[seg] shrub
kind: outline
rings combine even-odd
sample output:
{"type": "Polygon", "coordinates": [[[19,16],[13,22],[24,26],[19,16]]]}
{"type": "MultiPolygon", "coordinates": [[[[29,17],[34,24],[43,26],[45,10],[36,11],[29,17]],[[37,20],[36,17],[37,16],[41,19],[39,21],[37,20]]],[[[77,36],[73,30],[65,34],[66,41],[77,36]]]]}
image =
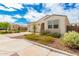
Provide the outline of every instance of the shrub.
{"type": "Polygon", "coordinates": [[[6,34],[8,32],[0,32],[0,34],[6,34]]]}
{"type": "Polygon", "coordinates": [[[21,31],[19,30],[15,30],[15,33],[19,33],[21,31]]]}
{"type": "Polygon", "coordinates": [[[0,31],[0,34],[7,34],[9,32],[5,30],[4,31],[0,31]]]}
{"type": "Polygon", "coordinates": [[[29,35],[25,35],[25,39],[26,38],[29,40],[38,41],[39,43],[46,44],[51,43],[49,42],[54,41],[53,37],[49,36],[44,36],[33,34],[27,34],[29,35]]]}
{"type": "Polygon", "coordinates": [[[25,39],[26,38],[30,40],[34,40],[37,41],[39,38],[39,36],[34,34],[27,34],[29,35],[25,35],[25,39]]]}
{"type": "Polygon", "coordinates": [[[64,38],[63,36],[62,42],[63,42],[65,46],[72,48],[79,48],[79,33],[73,31],[71,32],[65,33],[64,38]]]}
{"type": "Polygon", "coordinates": [[[49,35],[56,38],[60,38],[61,36],[61,34],[59,33],[52,33],[49,35]]]}
{"type": "Polygon", "coordinates": [[[12,33],[12,30],[8,30],[7,33],[12,33]]]}
{"type": "Polygon", "coordinates": [[[60,38],[61,36],[61,34],[59,33],[52,33],[48,31],[44,31],[40,34],[42,35],[53,36],[51,37],[60,38]]]}
{"type": "Polygon", "coordinates": [[[41,32],[41,35],[49,35],[50,32],[48,31],[45,31],[41,32]]]}
{"type": "Polygon", "coordinates": [[[8,33],[13,33],[13,31],[11,30],[6,30],[8,31],[3,32],[7,34],[8,33]]]}
{"type": "Polygon", "coordinates": [[[53,37],[49,36],[42,36],[41,38],[40,36],[39,42],[43,44],[47,44],[54,41],[53,37]]]}

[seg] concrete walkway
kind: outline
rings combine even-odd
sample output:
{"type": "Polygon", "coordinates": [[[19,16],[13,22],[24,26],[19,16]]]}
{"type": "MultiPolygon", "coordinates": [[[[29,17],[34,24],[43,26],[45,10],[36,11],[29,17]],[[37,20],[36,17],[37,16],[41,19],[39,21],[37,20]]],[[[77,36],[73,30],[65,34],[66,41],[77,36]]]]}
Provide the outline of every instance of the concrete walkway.
{"type": "Polygon", "coordinates": [[[14,37],[23,35],[27,34],[31,34],[31,32],[22,32],[20,33],[16,33],[8,34],[4,34],[4,36],[9,37],[14,37]]]}
{"type": "Polygon", "coordinates": [[[21,32],[23,33],[9,34],[8,34],[0,36],[0,56],[5,56],[3,55],[7,56],[11,56],[9,55],[13,56],[11,55],[16,56],[68,56],[66,54],[58,53],[59,52],[50,51],[50,50],[43,47],[39,46],[36,45],[31,43],[31,42],[21,39],[14,39],[9,37],[13,37],[26,34],[31,34],[28,32],[21,32]]]}

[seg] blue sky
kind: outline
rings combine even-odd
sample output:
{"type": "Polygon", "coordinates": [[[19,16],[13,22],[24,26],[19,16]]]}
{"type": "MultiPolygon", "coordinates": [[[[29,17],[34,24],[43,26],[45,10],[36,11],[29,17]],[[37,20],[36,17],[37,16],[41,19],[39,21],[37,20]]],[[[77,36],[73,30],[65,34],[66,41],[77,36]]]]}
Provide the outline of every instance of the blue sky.
{"type": "Polygon", "coordinates": [[[67,15],[70,22],[73,23],[79,22],[79,4],[77,3],[78,4],[74,3],[12,3],[14,4],[8,3],[0,3],[0,22],[4,21],[12,23],[25,24],[29,23],[30,22],[39,20],[40,18],[46,15],[58,14],[63,15],[67,15]]]}

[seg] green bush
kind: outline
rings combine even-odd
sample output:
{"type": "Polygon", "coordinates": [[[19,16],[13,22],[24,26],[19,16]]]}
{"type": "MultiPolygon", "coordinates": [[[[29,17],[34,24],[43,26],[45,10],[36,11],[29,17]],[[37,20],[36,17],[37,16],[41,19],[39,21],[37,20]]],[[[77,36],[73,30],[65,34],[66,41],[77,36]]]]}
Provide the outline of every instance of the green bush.
{"type": "Polygon", "coordinates": [[[0,34],[6,34],[8,32],[0,32],[0,34]]]}
{"type": "Polygon", "coordinates": [[[60,38],[61,36],[61,34],[59,33],[52,33],[49,35],[56,38],[60,38]]]}
{"type": "Polygon", "coordinates": [[[12,30],[8,30],[7,33],[12,33],[12,30]]]}
{"type": "Polygon", "coordinates": [[[0,34],[7,34],[9,32],[5,30],[2,31],[0,31],[0,34]]]}
{"type": "Polygon", "coordinates": [[[15,33],[19,33],[21,31],[19,30],[15,30],[15,33]]]}
{"type": "Polygon", "coordinates": [[[43,44],[47,44],[53,41],[54,41],[53,37],[49,36],[44,36],[33,34],[27,34],[29,35],[25,35],[25,38],[29,40],[38,41],[38,42],[43,44]]]}
{"type": "Polygon", "coordinates": [[[62,43],[66,46],[72,48],[79,48],[79,33],[73,31],[71,32],[65,33],[64,38],[63,36],[62,43]]]}
{"type": "Polygon", "coordinates": [[[6,31],[4,32],[6,33],[12,33],[12,30],[8,30],[6,31]]]}
{"type": "Polygon", "coordinates": [[[26,38],[30,40],[35,40],[35,41],[39,40],[39,36],[34,34],[27,34],[29,35],[25,35],[25,39],[26,38]]]}
{"type": "Polygon", "coordinates": [[[59,33],[53,33],[48,31],[44,31],[40,34],[43,35],[51,36],[55,38],[60,38],[61,36],[61,34],[59,33]]]}
{"type": "Polygon", "coordinates": [[[53,37],[49,36],[41,36],[39,40],[39,42],[43,44],[47,44],[54,41],[53,37]]]}
{"type": "Polygon", "coordinates": [[[47,35],[51,32],[47,31],[44,31],[39,34],[43,35],[47,35]]]}

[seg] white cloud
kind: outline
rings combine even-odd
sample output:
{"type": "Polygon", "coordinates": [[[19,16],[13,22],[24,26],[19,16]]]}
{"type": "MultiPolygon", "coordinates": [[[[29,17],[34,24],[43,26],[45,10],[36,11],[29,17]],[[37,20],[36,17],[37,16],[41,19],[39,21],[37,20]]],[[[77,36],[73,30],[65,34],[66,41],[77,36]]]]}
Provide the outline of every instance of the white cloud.
{"type": "Polygon", "coordinates": [[[49,4],[51,3],[47,4],[43,7],[46,7],[47,9],[50,8],[51,10],[51,11],[44,13],[39,13],[35,10],[33,9],[29,10],[28,14],[24,16],[24,18],[28,19],[26,18],[30,19],[31,22],[36,21],[48,14],[53,14],[53,9],[59,4],[49,4]],[[53,5],[54,5],[54,6],[53,7],[53,5]]]}
{"type": "Polygon", "coordinates": [[[25,0],[0,0],[0,4],[1,3],[9,7],[21,8],[22,6],[21,7],[20,3],[25,3],[30,4],[28,3],[32,4],[34,4],[32,3],[36,1],[28,0],[29,1],[25,0]]]}
{"type": "Polygon", "coordinates": [[[0,6],[0,10],[12,11],[16,11],[12,8],[8,8],[10,9],[5,8],[2,6],[0,6]]]}
{"type": "Polygon", "coordinates": [[[18,9],[22,7],[19,3],[19,2],[17,2],[18,0],[17,1],[7,0],[4,1],[4,0],[0,1],[0,3],[4,4],[4,5],[6,5],[7,7],[14,7],[14,8],[18,8],[18,9]],[[17,2],[17,3],[16,3],[17,2]]]}
{"type": "Polygon", "coordinates": [[[13,16],[17,18],[22,18],[22,16],[18,15],[13,16]]]}
{"type": "MultiPolygon", "coordinates": [[[[71,23],[75,22],[73,23],[75,23],[79,22],[79,14],[78,16],[79,12],[79,4],[76,5],[76,8],[72,9],[69,11],[65,11],[62,6],[61,6],[58,4],[47,4],[47,7],[51,9],[51,11],[47,13],[52,14],[58,14],[63,15],[67,15],[70,22],[71,23]]],[[[70,6],[72,4],[71,2],[70,6]]]]}
{"type": "Polygon", "coordinates": [[[74,22],[75,23],[79,22],[79,14],[78,16],[79,12],[78,9],[74,9],[70,11],[65,14],[68,15],[70,22],[73,23],[74,22]]]}
{"type": "Polygon", "coordinates": [[[48,3],[48,5],[47,3],[45,7],[49,9],[50,9],[52,10],[47,13],[48,14],[53,14],[53,13],[57,7],[59,5],[57,3],[53,3],[52,5],[52,3],[48,3]]]}
{"type": "Polygon", "coordinates": [[[17,20],[11,18],[10,16],[4,16],[0,15],[0,22],[8,22],[13,23],[17,20]]]}
{"type": "Polygon", "coordinates": [[[23,17],[26,18],[30,19],[30,21],[37,21],[38,20],[46,14],[40,13],[36,12],[38,11],[33,10],[29,10],[28,14],[23,17]]]}
{"type": "Polygon", "coordinates": [[[59,6],[61,5],[54,3],[56,4],[52,3],[54,4],[49,3],[45,5],[45,7],[50,9],[52,10],[48,12],[44,14],[45,13],[39,13],[34,10],[29,10],[29,13],[23,17],[31,19],[31,21],[35,21],[40,19],[42,17],[47,14],[54,14],[67,15],[70,22],[71,23],[75,22],[73,23],[79,22],[79,14],[78,16],[79,12],[78,6],[79,4],[76,5],[77,8],[75,8],[70,11],[65,11],[62,6],[59,6]],[[33,17],[34,15],[35,17],[36,18],[33,17]]]}
{"type": "MultiPolygon", "coordinates": [[[[79,22],[78,18],[79,20],[79,14],[78,16],[79,12],[79,8],[78,10],[79,6],[79,4],[76,4],[76,8],[71,10],[72,11],[65,11],[62,6],[61,6],[57,3],[49,3],[45,5],[46,8],[51,9],[51,11],[44,13],[39,13],[33,9],[29,10],[28,14],[25,15],[24,18],[29,19],[31,20],[29,21],[35,21],[39,20],[39,19],[47,14],[56,14],[67,15],[69,20],[71,23],[74,22],[79,22]]],[[[17,3],[27,3],[27,1],[25,0],[16,0],[18,1],[14,0],[4,0],[6,1],[3,0],[1,1],[0,2],[1,3],[9,7],[19,8],[17,9],[19,9],[23,7],[19,4],[17,3]]],[[[16,21],[9,16],[5,16],[5,17],[7,20],[0,20],[1,21],[15,22],[16,21]]],[[[0,9],[7,10],[11,11],[15,9],[9,8],[11,9],[5,9],[5,8],[0,6],[0,9]]],[[[13,16],[15,17],[22,18],[20,17],[22,16],[18,15],[13,16]]],[[[3,19],[3,17],[1,18],[1,15],[0,17],[1,19],[3,19]]],[[[71,2],[70,6],[72,4],[71,2]]],[[[31,2],[30,4],[32,4],[31,2]]]]}

